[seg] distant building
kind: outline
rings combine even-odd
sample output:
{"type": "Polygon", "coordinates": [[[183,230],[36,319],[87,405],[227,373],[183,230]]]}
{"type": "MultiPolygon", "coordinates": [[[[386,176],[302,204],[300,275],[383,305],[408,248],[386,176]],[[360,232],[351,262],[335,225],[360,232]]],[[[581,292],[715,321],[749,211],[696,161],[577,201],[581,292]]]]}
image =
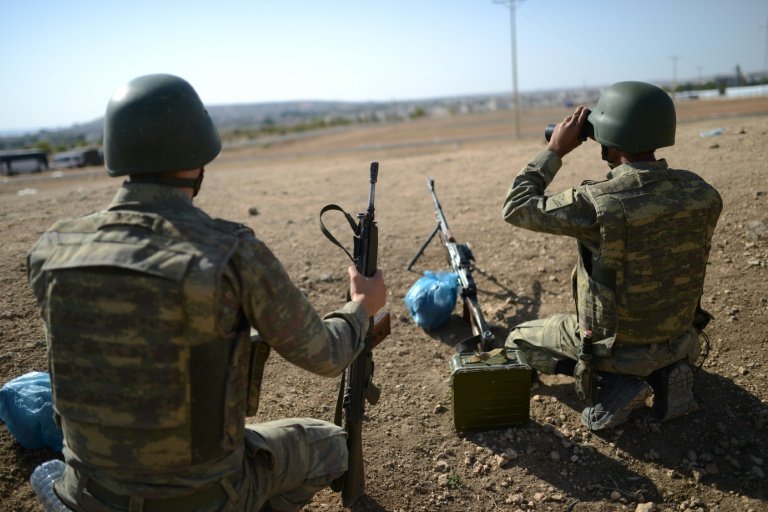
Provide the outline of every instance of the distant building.
{"type": "Polygon", "coordinates": [[[28,172],[41,172],[48,169],[48,156],[45,151],[37,150],[5,150],[0,152],[0,175],[7,176],[28,172]]]}
{"type": "Polygon", "coordinates": [[[742,98],[747,97],[768,96],[768,84],[764,84],[762,85],[758,85],[738,87],[728,87],[725,91],[725,96],[729,98],[742,98]]]}
{"type": "Polygon", "coordinates": [[[65,168],[75,168],[96,165],[103,165],[104,161],[102,153],[98,149],[92,148],[82,148],[54,154],[51,164],[52,168],[60,169],[65,168]]]}

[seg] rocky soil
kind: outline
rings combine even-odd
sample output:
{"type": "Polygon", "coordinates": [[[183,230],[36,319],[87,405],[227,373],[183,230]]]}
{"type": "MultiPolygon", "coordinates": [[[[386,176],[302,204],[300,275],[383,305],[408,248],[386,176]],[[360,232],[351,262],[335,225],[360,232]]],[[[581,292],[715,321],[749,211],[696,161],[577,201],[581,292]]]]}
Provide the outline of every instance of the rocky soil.
{"type": "MultiPolygon", "coordinates": [[[[346,256],[322,236],[318,228],[318,210],[331,201],[354,213],[367,205],[369,161],[380,161],[376,211],[380,230],[380,264],[386,275],[393,334],[376,349],[376,382],[383,388],[380,403],[368,408],[364,434],[367,492],[353,510],[388,511],[749,511],[768,510],[768,279],[768,99],[680,103],[677,144],[658,153],[673,166],[698,172],[721,192],[725,206],[714,239],[702,305],[716,316],[708,328],[710,351],[696,375],[696,395],[702,408],[684,418],[660,425],[641,409],[623,427],[591,434],[579,422],[580,407],[570,378],[543,376],[531,395],[531,416],[527,426],[472,434],[456,433],[452,419],[449,363],[455,343],[471,333],[458,308],[448,324],[427,333],[411,321],[402,299],[423,270],[446,270],[442,245],[435,239],[411,271],[404,269],[436,223],[425,179],[431,176],[456,239],[470,243],[476,257],[480,304],[500,343],[515,323],[572,309],[569,278],[575,258],[575,241],[511,228],[500,219],[501,203],[511,179],[542,146],[541,129],[566,114],[562,109],[525,112],[522,139],[514,139],[509,113],[468,116],[330,132],[301,140],[228,148],[208,170],[198,204],[213,215],[247,223],[267,242],[321,314],[338,306],[344,299],[346,256]],[[725,128],[719,137],[700,137],[701,131],[725,128]]],[[[44,230],[57,219],[99,209],[110,201],[116,185],[97,169],[34,176],[17,176],[0,182],[0,220],[3,224],[0,257],[0,384],[32,370],[46,371],[43,331],[25,275],[25,253],[44,230]]],[[[267,366],[259,421],[297,415],[332,420],[338,381],[311,376],[273,355],[267,366]]],[[[0,510],[40,512],[27,480],[36,465],[59,454],[23,449],[2,425],[0,429],[0,510]]],[[[600,179],[606,172],[598,146],[591,140],[571,154],[550,189],[554,192],[587,179],[600,179]]],[[[323,490],[305,511],[341,511],[338,495],[323,490]]],[[[328,223],[339,238],[348,239],[348,228],[330,214],[328,223]]]]}

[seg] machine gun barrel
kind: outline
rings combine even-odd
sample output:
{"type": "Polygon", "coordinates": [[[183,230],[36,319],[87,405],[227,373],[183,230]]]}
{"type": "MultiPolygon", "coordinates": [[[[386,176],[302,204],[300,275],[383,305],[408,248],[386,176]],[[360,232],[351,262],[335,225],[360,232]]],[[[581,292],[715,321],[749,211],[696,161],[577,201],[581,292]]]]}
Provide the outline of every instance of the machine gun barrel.
{"type": "Polygon", "coordinates": [[[487,351],[491,349],[495,340],[494,336],[485,320],[477,299],[477,288],[471,272],[474,268],[474,257],[470,245],[457,243],[455,238],[450,228],[435,190],[435,186],[433,177],[427,177],[427,183],[435,208],[437,223],[435,228],[409,263],[406,270],[410,270],[437,233],[440,232],[446,251],[446,255],[453,272],[458,276],[459,287],[463,302],[463,317],[471,323],[473,336],[457,344],[457,350],[463,352],[479,350],[487,351]]]}

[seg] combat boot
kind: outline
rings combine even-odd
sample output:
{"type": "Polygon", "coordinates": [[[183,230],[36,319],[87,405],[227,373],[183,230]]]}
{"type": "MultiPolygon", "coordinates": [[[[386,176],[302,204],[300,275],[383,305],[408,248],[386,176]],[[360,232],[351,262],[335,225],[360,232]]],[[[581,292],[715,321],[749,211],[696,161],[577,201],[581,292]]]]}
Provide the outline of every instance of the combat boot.
{"type": "Polygon", "coordinates": [[[594,431],[612,428],[625,422],[633,410],[644,405],[646,398],[651,394],[651,387],[642,379],[635,376],[611,374],[601,374],[600,379],[602,383],[594,406],[586,407],[582,413],[582,423],[590,429],[594,431]]]}
{"type": "Polygon", "coordinates": [[[683,361],[679,361],[673,364],[655,371],[647,379],[653,390],[654,397],[652,408],[653,415],[662,422],[682,416],[698,409],[698,405],[693,395],[693,373],[689,364],[683,361]]]}

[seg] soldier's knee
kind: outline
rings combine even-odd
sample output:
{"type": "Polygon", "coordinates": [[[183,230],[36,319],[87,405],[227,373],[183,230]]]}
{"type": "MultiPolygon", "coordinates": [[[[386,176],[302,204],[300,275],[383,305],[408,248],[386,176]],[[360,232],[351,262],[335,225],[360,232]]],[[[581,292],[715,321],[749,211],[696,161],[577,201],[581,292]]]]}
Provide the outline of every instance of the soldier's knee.
{"type": "Polygon", "coordinates": [[[321,422],[305,428],[308,451],[308,465],[306,479],[307,483],[326,485],[346,471],[348,466],[348,452],[345,431],[336,425],[328,422],[321,422]]]}
{"type": "Polygon", "coordinates": [[[509,334],[506,339],[505,343],[505,347],[512,349],[522,349],[525,341],[521,337],[518,329],[513,329],[509,334]]]}

